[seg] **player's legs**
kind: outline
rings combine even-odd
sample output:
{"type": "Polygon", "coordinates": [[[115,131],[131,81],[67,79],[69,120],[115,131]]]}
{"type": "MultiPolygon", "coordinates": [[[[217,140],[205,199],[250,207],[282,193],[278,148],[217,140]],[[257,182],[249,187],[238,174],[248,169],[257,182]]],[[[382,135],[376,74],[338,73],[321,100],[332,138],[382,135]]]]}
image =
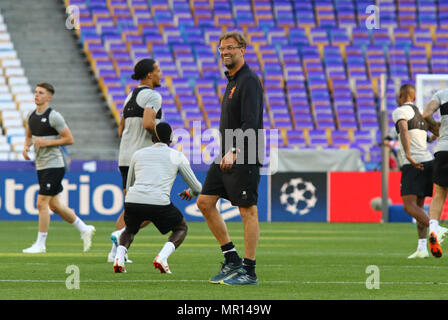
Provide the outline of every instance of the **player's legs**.
{"type": "MultiPolygon", "coordinates": [[[[425,239],[426,241],[427,236],[427,232],[429,225],[429,216],[428,218],[428,225],[420,224],[422,223],[417,222],[417,226],[418,238],[421,239],[425,239]]],[[[428,216],[424,210],[424,206],[425,198],[423,197],[417,197],[417,201],[416,203],[419,208],[425,212],[425,215],[428,216]]]]}
{"type": "Polygon", "coordinates": [[[418,223],[425,227],[429,227],[429,218],[423,208],[423,207],[418,205],[417,195],[402,195],[404,210],[410,215],[415,218],[418,223]]]}
{"type": "Polygon", "coordinates": [[[159,269],[161,273],[171,273],[170,268],[167,261],[169,257],[183,242],[187,234],[188,228],[187,224],[184,218],[182,218],[182,221],[174,227],[172,228],[172,232],[167,242],[166,242],[161,250],[155,258],[153,262],[153,266],[157,269],[159,269]]]}
{"type": "Polygon", "coordinates": [[[245,258],[252,259],[250,260],[255,260],[257,243],[258,243],[259,233],[258,212],[257,207],[258,206],[254,205],[249,207],[239,207],[241,217],[243,221],[244,227],[244,232],[245,254],[245,258]]]}
{"type": "Polygon", "coordinates": [[[39,214],[38,228],[39,232],[48,232],[50,223],[50,214],[49,203],[52,197],[53,196],[50,196],[38,194],[37,199],[37,207],[39,214]]]}
{"type": "MultiPolygon", "coordinates": [[[[108,255],[108,262],[113,262],[117,252],[118,244],[121,234],[125,228],[125,223],[124,218],[125,210],[123,210],[119,216],[116,221],[115,230],[111,234],[112,247],[108,255]]],[[[124,196],[126,196],[126,188],[127,175],[129,167],[120,167],[120,171],[122,176],[123,192],[124,196]]],[[[141,224],[141,228],[146,227],[151,221],[143,221],[141,224]]],[[[132,263],[132,259],[130,261],[126,255],[126,260],[128,263],[132,263]]]]}
{"type": "Polygon", "coordinates": [[[439,151],[434,154],[433,171],[434,193],[430,206],[430,233],[433,232],[437,233],[439,228],[439,222],[442,211],[446,198],[448,190],[448,151],[439,151]]]}
{"type": "Polygon", "coordinates": [[[56,195],[51,198],[49,202],[49,206],[52,211],[57,214],[67,222],[71,224],[75,221],[77,217],[74,211],[68,207],[61,203],[61,202],[58,195],[56,195]]]}
{"type": "Polygon", "coordinates": [[[50,211],[49,204],[51,199],[60,192],[62,191],[62,187],[61,182],[65,172],[65,168],[47,168],[49,169],[37,170],[37,176],[39,184],[39,192],[36,205],[39,213],[38,234],[36,242],[30,247],[21,251],[25,253],[41,253],[46,251],[46,240],[48,233],[50,222],[50,211]]]}
{"type": "Polygon", "coordinates": [[[181,223],[174,227],[168,241],[173,243],[176,249],[182,244],[187,234],[188,228],[187,224],[185,219],[183,219],[181,223]]]}
{"type": "Polygon", "coordinates": [[[258,209],[256,205],[254,205],[247,207],[239,207],[240,213],[243,221],[244,227],[245,256],[243,262],[243,267],[248,275],[253,279],[257,278],[255,271],[256,261],[256,248],[258,243],[259,235],[258,209]]]}
{"type": "Polygon", "coordinates": [[[119,245],[122,246],[123,246],[127,249],[129,248],[133,241],[135,236],[135,233],[130,232],[130,230],[126,228],[125,229],[121,234],[119,241],[119,245]]]}
{"type": "Polygon", "coordinates": [[[125,203],[125,210],[124,219],[126,227],[125,227],[118,240],[118,245],[116,249],[116,253],[114,258],[114,271],[117,273],[126,272],[125,264],[126,260],[127,252],[140,228],[141,221],[138,205],[125,203]]]}
{"type": "Polygon", "coordinates": [[[216,206],[219,196],[215,195],[204,195],[202,194],[198,196],[197,205],[204,217],[207,223],[209,228],[216,239],[221,246],[222,246],[230,242],[230,238],[227,227],[225,223],[216,206]]]}
{"type": "MultiPolygon", "coordinates": [[[[428,227],[422,224],[417,221],[417,231],[418,237],[417,250],[409,256],[408,255],[408,259],[425,258],[429,257],[429,253],[427,247],[427,233],[428,227]]],[[[424,204],[425,198],[423,197],[417,197],[416,200],[416,205],[423,210],[424,210],[424,204]]]]}
{"type": "MultiPolygon", "coordinates": [[[[117,217],[116,224],[116,230],[121,230],[125,227],[124,216],[124,210],[123,210],[118,218],[117,217]]],[[[147,220],[142,222],[140,228],[144,228],[145,227],[152,222],[147,220]]]]}
{"type": "Polygon", "coordinates": [[[49,205],[50,209],[57,214],[67,222],[73,225],[81,234],[81,238],[83,241],[83,251],[86,252],[89,250],[92,244],[92,239],[96,231],[94,226],[90,225],[86,225],[83,220],[78,217],[73,210],[61,202],[59,196],[55,195],[50,199],[49,205]]]}
{"type": "Polygon", "coordinates": [[[429,213],[430,211],[430,219],[439,221],[441,216],[443,207],[447,196],[448,190],[448,188],[446,187],[439,186],[438,184],[434,184],[434,195],[431,201],[430,208],[429,213]]]}
{"type": "Polygon", "coordinates": [[[32,245],[32,246],[21,251],[24,253],[29,253],[33,254],[38,253],[42,253],[46,252],[46,241],[48,233],[50,222],[50,214],[49,203],[52,197],[53,196],[38,194],[37,201],[37,208],[39,213],[38,228],[38,233],[36,241],[32,245]]]}
{"type": "Polygon", "coordinates": [[[135,236],[139,231],[142,220],[141,215],[145,213],[141,211],[143,206],[138,204],[129,203],[125,203],[125,212],[124,216],[125,228],[121,235],[119,239],[119,246],[125,247],[127,250],[133,242],[135,236]]]}
{"type": "Polygon", "coordinates": [[[446,187],[443,187],[435,183],[434,186],[434,195],[431,202],[430,207],[430,233],[429,240],[431,253],[436,257],[439,258],[442,256],[442,249],[440,245],[443,240],[441,235],[440,230],[444,231],[443,234],[446,234],[446,229],[439,226],[439,222],[442,211],[446,198],[448,190],[446,187]]]}
{"type": "Polygon", "coordinates": [[[116,225],[115,228],[116,230],[120,230],[125,227],[124,216],[124,209],[119,216],[116,221],[116,225]]]}

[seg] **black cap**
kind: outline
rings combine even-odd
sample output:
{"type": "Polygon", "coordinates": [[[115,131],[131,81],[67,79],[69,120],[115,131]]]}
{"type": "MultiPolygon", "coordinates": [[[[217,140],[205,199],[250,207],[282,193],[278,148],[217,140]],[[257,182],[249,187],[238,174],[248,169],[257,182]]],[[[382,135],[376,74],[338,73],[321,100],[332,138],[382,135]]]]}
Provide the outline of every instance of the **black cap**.
{"type": "Polygon", "coordinates": [[[135,65],[134,70],[134,74],[130,77],[135,80],[140,80],[144,79],[147,75],[149,73],[153,72],[154,70],[154,65],[156,61],[152,59],[142,59],[135,65]]]}
{"type": "Polygon", "coordinates": [[[170,125],[166,122],[161,122],[157,124],[155,128],[155,132],[154,132],[157,138],[160,142],[165,143],[169,145],[172,141],[172,129],[170,125]]]}

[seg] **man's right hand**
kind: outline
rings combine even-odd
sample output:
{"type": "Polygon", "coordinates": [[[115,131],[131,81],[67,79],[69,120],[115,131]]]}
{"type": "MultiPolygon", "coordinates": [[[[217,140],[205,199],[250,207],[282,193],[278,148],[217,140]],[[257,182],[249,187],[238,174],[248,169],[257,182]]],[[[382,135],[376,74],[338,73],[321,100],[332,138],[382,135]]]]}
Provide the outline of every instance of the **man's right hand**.
{"type": "Polygon", "coordinates": [[[30,149],[30,147],[29,146],[25,146],[23,151],[22,154],[25,160],[31,160],[29,156],[28,157],[28,153],[30,149]]]}
{"type": "Polygon", "coordinates": [[[407,155],[406,157],[408,161],[409,161],[412,166],[419,170],[424,170],[424,168],[423,164],[416,162],[412,157],[407,155]]]}

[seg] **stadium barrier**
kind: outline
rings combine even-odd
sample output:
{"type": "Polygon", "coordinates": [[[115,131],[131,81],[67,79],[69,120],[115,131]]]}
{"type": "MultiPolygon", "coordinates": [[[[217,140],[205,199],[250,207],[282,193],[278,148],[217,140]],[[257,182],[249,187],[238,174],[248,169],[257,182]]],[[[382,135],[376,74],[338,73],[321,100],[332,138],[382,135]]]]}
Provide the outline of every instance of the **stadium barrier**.
{"type": "MultiPolygon", "coordinates": [[[[259,188],[259,221],[334,222],[358,222],[377,223],[381,222],[381,211],[374,210],[371,206],[371,200],[381,196],[381,172],[377,171],[368,172],[283,172],[268,176],[261,176],[259,188]]],[[[95,163],[91,161],[83,163],[72,163],[71,170],[67,172],[63,181],[64,189],[60,198],[85,220],[115,220],[123,209],[123,197],[120,174],[115,164],[101,161],[95,163]]],[[[32,165],[25,163],[15,162],[9,166],[0,162],[0,220],[37,220],[38,216],[36,201],[38,191],[37,176],[32,165]]],[[[390,172],[389,183],[389,195],[392,205],[390,209],[390,222],[401,221],[410,221],[403,212],[400,194],[400,172],[390,172]]],[[[175,181],[172,191],[172,201],[184,214],[187,221],[204,221],[204,220],[194,201],[183,201],[176,195],[187,187],[179,175],[175,181]]],[[[225,220],[241,221],[238,210],[227,201],[220,201],[218,207],[225,220]]],[[[204,182],[207,167],[194,168],[199,181],[204,182]]],[[[448,216],[445,209],[442,220],[448,216]]],[[[426,205],[430,204],[430,198],[427,198],[426,205]]],[[[60,219],[57,215],[53,215],[53,219],[60,219]]]]}

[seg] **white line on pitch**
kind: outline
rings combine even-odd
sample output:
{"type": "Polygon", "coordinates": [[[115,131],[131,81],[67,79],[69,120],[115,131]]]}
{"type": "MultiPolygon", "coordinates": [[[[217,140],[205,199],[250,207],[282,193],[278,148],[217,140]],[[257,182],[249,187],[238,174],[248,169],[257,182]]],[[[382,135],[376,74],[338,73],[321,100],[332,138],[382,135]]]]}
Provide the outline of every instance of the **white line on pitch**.
{"type": "MultiPolygon", "coordinates": [[[[188,280],[182,279],[176,280],[172,279],[162,280],[140,279],[141,280],[135,279],[137,280],[80,280],[80,282],[85,283],[129,283],[135,282],[152,283],[156,283],[177,282],[208,283],[208,280],[188,280]]],[[[0,279],[0,283],[3,282],[25,282],[46,283],[65,283],[67,280],[43,280],[21,279],[0,279]]],[[[285,284],[296,283],[300,282],[288,281],[263,281],[263,283],[285,284]]]]}
{"type": "MultiPolygon", "coordinates": [[[[155,283],[178,282],[204,283],[208,283],[208,280],[189,280],[181,279],[177,280],[173,279],[159,280],[144,279],[126,280],[122,280],[119,279],[115,280],[82,280],[79,282],[86,283],[139,283],[137,282],[146,283],[155,283]]],[[[262,279],[261,283],[272,284],[292,284],[315,285],[365,285],[365,282],[361,281],[282,281],[270,280],[263,281],[262,279]]],[[[381,282],[380,285],[448,285],[448,282],[406,282],[399,281],[395,282],[381,282]]],[[[33,283],[65,283],[67,280],[43,280],[21,279],[0,279],[0,283],[3,282],[24,282],[33,283]]]]}

